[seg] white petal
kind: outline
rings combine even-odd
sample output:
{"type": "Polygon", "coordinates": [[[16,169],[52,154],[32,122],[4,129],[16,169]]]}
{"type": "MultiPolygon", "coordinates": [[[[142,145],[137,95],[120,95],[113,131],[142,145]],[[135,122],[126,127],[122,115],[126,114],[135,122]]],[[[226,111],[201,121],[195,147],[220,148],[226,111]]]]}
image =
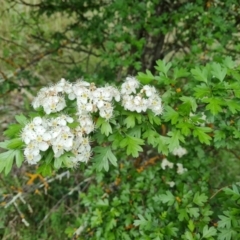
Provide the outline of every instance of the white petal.
{"type": "Polygon", "coordinates": [[[36,125],[40,125],[42,122],[42,118],[40,117],[36,117],[33,119],[33,123],[36,125]]]}
{"type": "Polygon", "coordinates": [[[46,151],[48,149],[49,145],[45,142],[41,142],[40,144],[39,142],[39,149],[42,151],[46,151]]]}

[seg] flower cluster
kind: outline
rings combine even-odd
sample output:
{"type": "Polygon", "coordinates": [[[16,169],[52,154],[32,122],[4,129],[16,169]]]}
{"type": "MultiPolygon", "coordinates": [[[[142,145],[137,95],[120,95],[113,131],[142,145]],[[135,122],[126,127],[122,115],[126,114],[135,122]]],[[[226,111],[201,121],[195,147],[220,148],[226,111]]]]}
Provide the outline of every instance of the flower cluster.
{"type": "Polygon", "coordinates": [[[97,88],[94,83],[89,83],[81,79],[75,83],[71,83],[62,78],[58,83],[49,87],[42,88],[32,103],[34,109],[41,107],[47,115],[54,113],[60,113],[67,105],[67,101],[75,101],[76,105],[76,113],[74,117],[78,122],[78,127],[71,129],[68,124],[73,122],[73,118],[65,115],[59,115],[54,118],[50,117],[46,118],[36,117],[28,124],[24,128],[21,135],[22,139],[26,145],[24,152],[25,157],[28,163],[35,164],[41,160],[42,153],[51,147],[54,153],[54,157],[58,158],[67,152],[73,153],[66,160],[68,166],[75,166],[80,162],[87,162],[91,155],[91,149],[88,135],[95,130],[95,126],[92,114],[98,112],[100,117],[109,120],[113,115],[114,111],[113,102],[122,100],[121,104],[126,110],[143,112],[150,108],[156,115],[162,114],[162,107],[161,100],[155,88],[148,85],[141,87],[139,81],[133,77],[127,77],[125,82],[122,84],[120,92],[117,88],[108,85],[97,88]]]}
{"type": "Polygon", "coordinates": [[[24,142],[26,146],[24,153],[26,160],[29,164],[35,164],[39,162],[42,158],[41,151],[44,152],[51,146],[54,153],[54,157],[57,158],[64,154],[66,152],[70,151],[73,153],[73,157],[69,157],[69,161],[71,161],[71,166],[76,166],[80,162],[87,162],[91,155],[91,149],[88,138],[83,136],[82,132],[77,129],[72,130],[67,124],[73,122],[73,118],[65,115],[58,116],[60,117],[45,119],[47,118],[36,117],[29,123],[25,126],[22,132],[21,137],[24,142]]]}
{"type": "Polygon", "coordinates": [[[149,109],[153,111],[156,115],[160,115],[163,111],[161,99],[158,94],[156,89],[154,87],[147,85],[143,86],[139,91],[140,85],[139,81],[136,78],[132,77],[127,77],[124,83],[122,84],[121,89],[122,100],[122,104],[125,109],[130,111],[145,112],[149,109]]]}
{"type": "Polygon", "coordinates": [[[174,149],[172,153],[174,156],[178,156],[180,159],[183,155],[187,154],[187,150],[184,148],[180,146],[179,147],[174,149]]]}

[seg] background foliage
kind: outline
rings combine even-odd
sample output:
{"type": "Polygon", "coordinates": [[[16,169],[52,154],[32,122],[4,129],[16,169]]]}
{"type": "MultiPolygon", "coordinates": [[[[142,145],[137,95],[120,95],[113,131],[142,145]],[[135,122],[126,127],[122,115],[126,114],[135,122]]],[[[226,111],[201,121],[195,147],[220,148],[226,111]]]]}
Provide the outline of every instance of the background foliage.
{"type": "MultiPolygon", "coordinates": [[[[120,141],[116,130],[108,136],[99,133],[94,140],[101,146],[104,142],[111,143],[118,159],[118,167],[110,166],[109,171],[96,172],[91,165],[70,172],[63,170],[50,177],[31,175],[36,169],[25,165],[20,169],[14,168],[9,176],[1,176],[1,201],[4,211],[0,211],[1,216],[0,235],[3,239],[62,239],[77,237],[83,239],[239,239],[239,133],[240,123],[238,115],[240,94],[238,61],[239,57],[239,16],[240,7],[238,1],[169,1],[165,0],[139,1],[86,1],[76,0],[62,1],[58,0],[24,1],[4,1],[1,7],[1,17],[6,20],[1,23],[0,82],[2,131],[12,120],[11,115],[31,111],[30,101],[40,87],[55,82],[64,77],[72,81],[84,77],[99,84],[107,82],[117,84],[129,74],[136,75],[143,84],[150,82],[158,88],[162,96],[165,108],[161,121],[152,119],[148,116],[136,116],[127,112],[122,124],[129,135],[138,138],[143,137],[147,144],[137,158],[130,148],[128,156],[123,152],[127,144],[118,145],[120,141]],[[162,170],[160,161],[180,143],[189,151],[181,160],[189,172],[176,176],[176,170],[162,170]],[[6,207],[18,192],[23,192],[26,203],[20,201],[6,207]],[[172,188],[165,183],[172,180],[177,184],[172,188]],[[207,122],[201,122],[202,113],[206,114],[207,122]],[[25,226],[21,219],[26,219],[30,226],[25,226]],[[197,115],[189,117],[191,111],[197,115]],[[200,121],[204,126],[196,125],[200,121]]],[[[177,156],[169,155],[168,159],[175,163],[180,161],[177,156]]]]}

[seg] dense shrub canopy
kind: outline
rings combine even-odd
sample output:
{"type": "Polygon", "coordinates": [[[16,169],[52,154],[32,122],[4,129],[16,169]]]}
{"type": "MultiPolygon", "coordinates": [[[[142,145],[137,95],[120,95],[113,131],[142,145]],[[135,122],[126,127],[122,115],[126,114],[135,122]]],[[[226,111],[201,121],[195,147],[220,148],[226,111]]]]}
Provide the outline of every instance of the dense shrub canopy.
{"type": "Polygon", "coordinates": [[[239,1],[169,1],[165,0],[139,1],[104,1],[58,0],[20,1],[12,0],[6,7],[15,19],[16,28],[10,30],[2,37],[4,49],[1,56],[3,62],[1,96],[8,96],[11,105],[12,93],[21,92],[23,105],[21,114],[14,113],[16,122],[5,127],[4,139],[0,144],[0,169],[6,176],[1,178],[1,202],[5,210],[0,212],[4,224],[0,228],[0,236],[4,239],[125,239],[183,240],[212,239],[227,240],[240,238],[239,207],[240,191],[238,182],[239,164],[240,122],[239,118],[240,104],[240,78],[238,62],[239,9],[239,1]],[[53,26],[56,19],[61,20],[57,28],[53,26]],[[30,179],[23,178],[23,173],[30,179]]]}

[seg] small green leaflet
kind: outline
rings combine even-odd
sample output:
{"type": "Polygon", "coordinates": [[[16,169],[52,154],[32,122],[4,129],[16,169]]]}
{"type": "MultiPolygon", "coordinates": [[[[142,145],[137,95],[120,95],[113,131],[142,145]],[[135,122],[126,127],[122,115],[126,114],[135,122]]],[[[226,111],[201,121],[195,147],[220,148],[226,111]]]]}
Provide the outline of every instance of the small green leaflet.
{"type": "Polygon", "coordinates": [[[180,129],[181,133],[185,136],[187,136],[191,134],[191,130],[194,126],[194,125],[188,122],[186,122],[184,121],[179,123],[175,126],[180,129]]]}
{"type": "MultiPolygon", "coordinates": [[[[227,228],[227,229],[231,228],[231,221],[232,221],[230,216],[220,215],[218,216],[221,220],[218,221],[218,228],[227,228]]],[[[227,212],[228,214],[230,213],[228,212],[227,212]]]]}
{"type": "Polygon", "coordinates": [[[217,234],[217,230],[213,227],[208,228],[207,224],[205,227],[204,225],[203,231],[203,235],[201,239],[205,238],[206,239],[211,238],[211,237],[216,235],[217,234]]]}
{"type": "Polygon", "coordinates": [[[205,127],[195,127],[195,129],[193,131],[193,135],[194,137],[198,137],[198,138],[201,143],[206,143],[204,144],[210,145],[210,143],[211,137],[207,134],[205,134],[212,131],[212,129],[211,128],[205,127]]]}
{"type": "Polygon", "coordinates": [[[142,121],[142,116],[139,114],[135,113],[131,113],[127,116],[128,117],[124,119],[124,123],[127,127],[128,128],[133,128],[135,125],[137,120],[138,123],[141,123],[142,121]]]}
{"type": "Polygon", "coordinates": [[[112,153],[111,147],[102,147],[98,146],[93,149],[93,150],[95,153],[93,159],[95,162],[95,166],[98,171],[101,171],[104,167],[105,171],[108,171],[109,169],[109,162],[116,167],[117,165],[117,160],[116,156],[112,153]]]}
{"type": "MultiPolygon", "coordinates": [[[[62,166],[63,163],[66,167],[70,167],[71,161],[69,161],[69,158],[75,155],[72,154],[74,153],[68,152],[65,153],[59,157],[58,158],[54,158],[54,168],[56,169],[60,169],[62,166]]],[[[50,158],[51,158],[51,155],[51,153],[49,153],[50,156],[46,156],[50,158]]],[[[50,159],[49,160],[50,162],[50,159]]]]}
{"type": "Polygon", "coordinates": [[[185,77],[187,77],[189,74],[187,70],[183,68],[177,69],[179,68],[175,68],[174,71],[173,78],[175,79],[185,77]]]}
{"type": "Polygon", "coordinates": [[[186,237],[183,239],[190,240],[195,240],[194,236],[193,238],[193,233],[192,233],[188,231],[186,231],[183,236],[186,237]]]}
{"type": "Polygon", "coordinates": [[[96,126],[97,128],[101,127],[100,129],[102,134],[105,134],[107,137],[111,132],[112,134],[112,128],[109,122],[108,122],[104,119],[100,117],[99,117],[96,123],[96,126]]]}
{"type": "Polygon", "coordinates": [[[168,132],[168,134],[167,135],[172,137],[169,140],[169,145],[168,147],[170,152],[172,152],[174,149],[179,147],[179,139],[182,142],[184,142],[184,137],[185,136],[181,135],[180,130],[175,130],[177,131],[172,131],[168,132]]]}
{"type": "Polygon", "coordinates": [[[170,62],[166,64],[167,63],[163,60],[159,60],[155,63],[157,63],[157,66],[155,66],[155,69],[160,72],[164,73],[165,75],[166,76],[168,72],[172,65],[170,62]]]}
{"type": "Polygon", "coordinates": [[[236,238],[234,238],[237,234],[237,232],[232,229],[220,229],[222,228],[219,229],[220,233],[218,233],[218,240],[232,240],[236,238]]]}
{"type": "Polygon", "coordinates": [[[0,154],[0,172],[2,172],[5,168],[5,175],[7,175],[11,170],[14,158],[15,158],[17,166],[20,167],[23,161],[24,160],[22,151],[20,150],[14,150],[12,149],[8,151],[0,154]]]}
{"type": "Polygon", "coordinates": [[[155,116],[153,112],[152,111],[148,111],[147,114],[148,114],[149,122],[152,124],[156,123],[154,124],[159,125],[161,124],[161,120],[159,116],[155,116]]]}
{"type": "Polygon", "coordinates": [[[230,69],[234,69],[235,65],[236,65],[234,61],[233,62],[232,57],[226,57],[223,61],[223,65],[230,69]]]}
{"type": "Polygon", "coordinates": [[[211,74],[212,72],[213,76],[220,80],[222,82],[225,77],[227,73],[227,69],[223,67],[220,67],[222,66],[218,63],[212,63],[211,65],[212,69],[211,74]]]}
{"type": "Polygon", "coordinates": [[[238,112],[239,110],[240,112],[240,103],[238,101],[234,100],[226,100],[226,104],[227,108],[231,111],[230,112],[234,114],[238,112]]]}
{"type": "Polygon", "coordinates": [[[191,107],[193,112],[195,112],[197,108],[196,100],[192,97],[191,97],[184,96],[180,98],[180,100],[187,104],[189,104],[191,107]]]}
{"type": "Polygon", "coordinates": [[[18,123],[23,126],[24,126],[29,122],[27,118],[23,115],[22,114],[20,115],[16,115],[15,118],[18,123]]]}
{"type": "Polygon", "coordinates": [[[210,97],[211,95],[211,90],[207,85],[203,84],[201,84],[194,88],[195,93],[194,94],[195,97],[197,98],[210,97]]]}
{"type": "Polygon", "coordinates": [[[220,141],[225,139],[226,137],[226,133],[224,131],[220,130],[215,130],[214,133],[214,142],[220,141]]]}
{"type": "Polygon", "coordinates": [[[15,150],[15,156],[16,164],[18,168],[21,167],[22,163],[24,160],[24,158],[22,150],[15,150]]]}
{"type": "Polygon", "coordinates": [[[174,110],[174,109],[169,106],[166,106],[165,110],[163,114],[163,118],[166,122],[171,121],[172,124],[176,124],[178,122],[179,114],[179,113],[174,110]]]}
{"type": "Polygon", "coordinates": [[[223,101],[222,99],[215,97],[211,97],[213,98],[206,98],[202,99],[202,102],[208,103],[206,107],[207,110],[211,110],[209,111],[214,115],[215,115],[222,111],[222,109],[221,105],[225,105],[224,99],[223,101]]]}
{"type": "Polygon", "coordinates": [[[192,233],[194,231],[195,227],[194,223],[191,219],[190,221],[189,219],[188,228],[192,233]]]}
{"type": "Polygon", "coordinates": [[[164,154],[164,155],[168,155],[168,147],[170,140],[170,138],[168,137],[159,135],[157,139],[156,138],[157,142],[158,152],[164,154]]]}
{"type": "Polygon", "coordinates": [[[207,202],[208,197],[203,193],[204,194],[199,194],[199,192],[196,192],[194,196],[193,201],[196,205],[200,206],[204,206],[204,203],[207,202]]]}
{"type": "Polygon", "coordinates": [[[120,143],[123,139],[124,138],[122,134],[118,131],[116,131],[116,132],[110,135],[108,139],[110,140],[108,141],[112,141],[112,149],[115,150],[120,147],[120,143]]]}
{"type": "Polygon", "coordinates": [[[38,174],[39,172],[42,176],[46,177],[47,176],[51,176],[52,172],[52,168],[50,164],[46,163],[43,163],[42,165],[38,167],[37,172],[38,174]]]}
{"type": "Polygon", "coordinates": [[[24,144],[22,140],[20,139],[22,138],[15,138],[10,140],[9,141],[9,142],[7,146],[8,149],[17,149],[21,148],[24,144]]]}
{"type": "Polygon", "coordinates": [[[8,151],[8,147],[7,147],[10,141],[11,140],[5,140],[4,142],[0,142],[0,148],[7,149],[8,151]]]}
{"type": "Polygon", "coordinates": [[[145,226],[149,224],[149,221],[144,218],[141,214],[138,214],[138,216],[139,220],[134,220],[134,226],[139,226],[140,228],[145,226]]]}
{"type": "Polygon", "coordinates": [[[142,137],[145,139],[147,139],[147,143],[153,146],[155,146],[157,141],[157,139],[159,136],[159,134],[155,131],[150,128],[147,128],[147,129],[144,133],[142,137]]]}
{"type": "Polygon", "coordinates": [[[8,129],[4,131],[3,135],[8,137],[10,138],[19,136],[20,133],[22,129],[22,126],[19,124],[13,124],[9,125],[8,129]]]}
{"type": "Polygon", "coordinates": [[[199,212],[199,208],[193,207],[189,207],[187,208],[187,212],[191,218],[192,217],[193,217],[197,219],[199,217],[200,213],[199,212]]]}
{"type": "Polygon", "coordinates": [[[163,203],[167,203],[168,206],[174,205],[172,204],[175,202],[175,198],[173,194],[169,191],[166,191],[166,194],[162,194],[158,195],[157,199],[161,202],[163,203]]]}
{"type": "Polygon", "coordinates": [[[201,68],[197,67],[196,68],[191,70],[192,75],[193,73],[194,78],[200,81],[202,81],[206,83],[208,82],[208,72],[207,68],[199,69],[201,68]]]}
{"type": "Polygon", "coordinates": [[[137,79],[143,84],[148,84],[152,81],[153,81],[155,77],[154,76],[149,70],[146,70],[146,74],[141,72],[139,74],[138,72],[137,79]]]}
{"type": "Polygon", "coordinates": [[[139,145],[144,145],[144,140],[142,140],[142,139],[127,135],[121,142],[120,145],[121,148],[126,148],[127,146],[127,155],[132,155],[133,157],[137,157],[139,156],[139,152],[143,151],[142,147],[139,145]]]}

